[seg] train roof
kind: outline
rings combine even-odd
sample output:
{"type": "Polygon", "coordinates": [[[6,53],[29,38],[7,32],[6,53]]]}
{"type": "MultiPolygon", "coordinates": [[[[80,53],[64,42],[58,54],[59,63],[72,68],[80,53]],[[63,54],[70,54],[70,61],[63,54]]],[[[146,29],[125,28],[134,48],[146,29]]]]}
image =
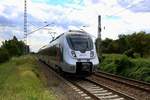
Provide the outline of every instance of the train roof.
{"type": "Polygon", "coordinates": [[[56,40],[60,37],[64,35],[73,34],[82,34],[80,33],[84,34],[88,34],[86,31],[82,30],[70,30],[66,32],[61,34],[51,41],[49,42],[51,43],[56,40]]]}
{"type": "Polygon", "coordinates": [[[49,47],[49,46],[51,43],[59,38],[64,35],[66,36],[70,34],[79,34],[90,35],[90,34],[83,30],[70,30],[66,32],[61,34],[51,41],[50,40],[50,44],[46,45],[45,45],[38,50],[40,51],[48,47],[49,47]]]}
{"type": "Polygon", "coordinates": [[[82,30],[70,30],[67,32],[73,32],[84,33],[88,33],[86,31],[82,30]]]}
{"type": "Polygon", "coordinates": [[[70,30],[66,32],[66,35],[71,34],[83,34],[88,35],[88,33],[86,31],[82,30],[70,30]]]}

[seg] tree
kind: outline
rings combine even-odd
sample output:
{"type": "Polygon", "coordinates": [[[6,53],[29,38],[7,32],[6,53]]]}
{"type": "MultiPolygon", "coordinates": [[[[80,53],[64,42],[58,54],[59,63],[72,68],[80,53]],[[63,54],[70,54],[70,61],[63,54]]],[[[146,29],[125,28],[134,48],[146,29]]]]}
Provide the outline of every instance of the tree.
{"type": "Polygon", "coordinates": [[[7,50],[8,49],[0,48],[0,63],[2,63],[8,60],[9,60],[9,54],[7,50]]]}
{"type": "Polygon", "coordinates": [[[145,32],[141,31],[142,32],[132,34],[129,38],[129,40],[131,44],[131,45],[133,48],[135,52],[139,53],[142,58],[144,55],[144,53],[146,53],[150,52],[150,34],[146,34],[145,32]]]}
{"type": "Polygon", "coordinates": [[[150,56],[150,34],[144,33],[146,32],[141,31],[141,32],[130,34],[132,35],[120,35],[118,36],[119,38],[115,40],[114,40],[107,38],[104,40],[102,40],[101,48],[103,53],[123,53],[129,56],[134,57],[134,53],[139,53],[142,58],[143,56],[149,54],[150,56]]]}
{"type": "Polygon", "coordinates": [[[25,46],[24,42],[20,41],[18,41],[18,40],[14,35],[13,39],[9,40],[5,40],[2,44],[2,48],[3,48],[7,49],[8,53],[9,53],[10,57],[15,56],[19,56],[23,54],[25,49],[26,44],[25,46]]]}
{"type": "Polygon", "coordinates": [[[130,49],[130,47],[131,49],[130,44],[128,40],[128,35],[121,35],[117,36],[119,37],[118,41],[119,47],[119,51],[117,52],[122,53],[130,49]]]}
{"type": "Polygon", "coordinates": [[[101,48],[102,46],[102,52],[106,53],[110,53],[109,46],[109,44],[114,40],[107,38],[106,39],[102,41],[101,48]]]}
{"type": "Polygon", "coordinates": [[[118,40],[110,42],[109,46],[108,44],[108,49],[109,53],[119,53],[119,47],[118,40]]]}

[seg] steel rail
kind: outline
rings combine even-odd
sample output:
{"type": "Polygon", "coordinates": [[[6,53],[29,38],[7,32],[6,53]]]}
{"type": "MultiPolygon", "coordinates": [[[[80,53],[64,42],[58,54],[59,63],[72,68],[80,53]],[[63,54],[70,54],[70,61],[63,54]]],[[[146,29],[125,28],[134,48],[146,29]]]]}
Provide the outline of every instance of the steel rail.
{"type": "Polygon", "coordinates": [[[120,76],[115,75],[104,72],[99,71],[98,73],[92,74],[95,76],[104,78],[115,82],[127,85],[134,88],[142,90],[148,92],[150,92],[150,84],[148,83],[143,82],[131,79],[122,77],[120,76]]]}
{"type": "Polygon", "coordinates": [[[126,99],[127,100],[136,100],[136,99],[121,92],[119,92],[111,88],[104,85],[100,84],[97,82],[93,80],[87,78],[86,80],[98,86],[105,88],[105,89],[110,91],[116,94],[117,94],[122,97],[126,99]]]}

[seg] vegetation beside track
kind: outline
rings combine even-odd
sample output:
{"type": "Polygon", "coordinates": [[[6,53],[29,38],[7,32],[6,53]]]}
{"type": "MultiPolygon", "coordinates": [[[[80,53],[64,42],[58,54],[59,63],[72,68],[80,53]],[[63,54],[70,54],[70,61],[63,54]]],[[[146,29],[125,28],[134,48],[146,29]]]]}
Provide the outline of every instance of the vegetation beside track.
{"type": "Polygon", "coordinates": [[[3,63],[7,61],[13,57],[17,57],[22,55],[25,54],[29,53],[30,49],[29,51],[29,46],[28,46],[22,41],[20,41],[14,36],[12,39],[3,41],[1,46],[0,47],[0,63],[3,63]]]}
{"type": "Polygon", "coordinates": [[[56,100],[56,97],[51,90],[50,90],[45,86],[43,81],[41,80],[40,75],[39,67],[37,61],[33,56],[28,55],[26,56],[22,56],[17,58],[15,57],[12,58],[8,61],[6,63],[0,64],[0,100],[56,100]]]}
{"type": "Polygon", "coordinates": [[[100,68],[100,70],[104,71],[118,75],[124,76],[128,78],[131,78],[144,81],[149,82],[150,82],[150,58],[132,58],[125,56],[127,55],[115,54],[104,54],[102,60],[102,61],[99,68],[100,68]]]}

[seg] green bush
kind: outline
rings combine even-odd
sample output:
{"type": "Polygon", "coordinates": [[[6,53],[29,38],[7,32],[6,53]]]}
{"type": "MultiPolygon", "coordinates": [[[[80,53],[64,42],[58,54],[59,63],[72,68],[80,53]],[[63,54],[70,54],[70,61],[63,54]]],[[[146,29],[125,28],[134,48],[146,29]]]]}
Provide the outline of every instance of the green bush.
{"type": "Polygon", "coordinates": [[[124,55],[112,54],[105,54],[104,57],[106,59],[102,59],[102,62],[100,64],[100,70],[115,74],[130,78],[131,78],[144,81],[149,82],[150,82],[150,58],[130,58],[124,55]]]}
{"type": "Polygon", "coordinates": [[[112,63],[107,64],[104,69],[106,71],[110,73],[116,74],[116,64],[112,62],[112,63]]]}
{"type": "Polygon", "coordinates": [[[111,54],[107,55],[109,54],[105,54],[101,57],[103,57],[102,62],[100,62],[100,70],[101,70],[112,73],[116,74],[117,65],[115,63],[116,60],[118,60],[124,56],[117,55],[116,57],[115,54],[111,54]]]}
{"type": "Polygon", "coordinates": [[[134,53],[133,56],[134,54],[134,58],[140,58],[140,54],[138,53],[134,53]]]}
{"type": "Polygon", "coordinates": [[[132,63],[134,63],[135,67],[134,65],[134,69],[132,69],[132,73],[129,74],[129,77],[133,77],[132,78],[145,81],[150,82],[150,77],[149,79],[150,75],[150,59],[145,59],[137,58],[139,59],[133,59],[132,60],[131,59],[132,63]]]}
{"type": "Polygon", "coordinates": [[[125,75],[126,71],[125,73],[125,69],[130,69],[132,65],[132,63],[129,59],[129,58],[125,56],[119,60],[116,60],[115,63],[117,66],[116,70],[117,74],[124,75],[125,75]]]}
{"type": "Polygon", "coordinates": [[[145,81],[150,83],[150,76],[149,76],[145,78],[145,81]]]}
{"type": "Polygon", "coordinates": [[[135,58],[134,57],[134,53],[133,49],[130,49],[126,51],[123,53],[129,57],[135,58]]]}
{"type": "Polygon", "coordinates": [[[1,48],[3,48],[7,49],[8,52],[10,57],[19,56],[23,55],[25,52],[25,47],[29,49],[27,45],[23,44],[25,43],[21,41],[18,41],[18,40],[14,35],[13,39],[9,40],[4,40],[6,41],[2,42],[2,44],[1,48]]]}
{"type": "Polygon", "coordinates": [[[0,63],[2,63],[8,60],[9,60],[9,54],[7,50],[8,49],[0,48],[0,63]]]}

